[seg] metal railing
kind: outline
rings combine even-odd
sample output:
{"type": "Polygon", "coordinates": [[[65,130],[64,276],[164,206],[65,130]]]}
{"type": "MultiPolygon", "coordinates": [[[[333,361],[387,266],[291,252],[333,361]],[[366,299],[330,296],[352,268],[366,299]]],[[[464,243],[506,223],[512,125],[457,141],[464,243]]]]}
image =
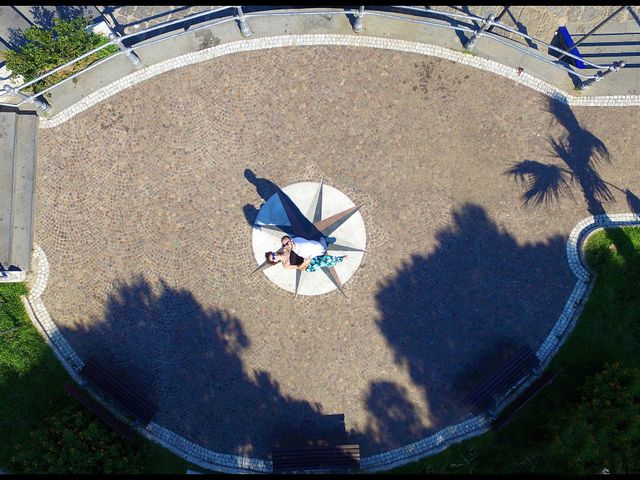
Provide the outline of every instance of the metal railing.
{"type": "Polygon", "coordinates": [[[472,35],[462,44],[465,51],[471,51],[479,38],[483,37],[513,49],[564,71],[580,80],[576,90],[582,91],[612,72],[618,71],[626,65],[622,60],[608,65],[601,65],[535,38],[501,23],[492,14],[484,18],[472,14],[447,12],[428,8],[405,6],[377,7],[367,10],[362,5],[357,9],[274,10],[245,13],[241,6],[225,6],[200,12],[121,36],[110,30],[108,42],[52,70],[17,87],[5,83],[0,94],[13,94],[21,99],[16,103],[0,103],[6,106],[19,106],[30,102],[43,112],[51,112],[51,106],[44,100],[43,95],[114,58],[120,55],[125,55],[137,69],[144,64],[133,48],[138,50],[200,30],[229,22],[236,21],[243,37],[251,37],[250,18],[310,15],[346,15],[353,18],[352,30],[358,34],[363,33],[365,16],[371,16],[464,32],[472,35]],[[94,63],[37,93],[26,95],[23,91],[46,78],[111,45],[118,45],[119,51],[94,63]],[[496,33],[496,28],[523,38],[536,45],[542,45],[564,57],[572,58],[598,70],[594,75],[588,75],[575,71],[559,60],[552,60],[550,56],[541,54],[535,49],[496,33]],[[177,25],[186,23],[190,24],[182,31],[149,39],[144,38],[137,44],[128,47],[123,44],[141,36],[147,37],[150,33],[177,25]],[[228,16],[207,20],[196,26],[192,26],[194,20],[225,11],[232,10],[228,16]],[[448,23],[440,23],[444,17],[448,23]],[[475,27],[474,21],[480,25],[475,27]]]}

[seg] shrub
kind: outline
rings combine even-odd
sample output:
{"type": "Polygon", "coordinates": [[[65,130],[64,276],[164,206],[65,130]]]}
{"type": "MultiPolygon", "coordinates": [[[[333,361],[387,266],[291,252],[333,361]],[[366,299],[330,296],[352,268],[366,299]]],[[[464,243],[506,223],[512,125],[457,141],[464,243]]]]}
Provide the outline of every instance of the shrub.
{"type": "Polygon", "coordinates": [[[568,465],[570,473],[591,474],[600,472],[605,467],[612,473],[640,473],[640,462],[637,455],[640,450],[640,368],[622,368],[618,362],[607,366],[598,373],[588,378],[583,387],[581,396],[575,407],[567,410],[565,422],[556,426],[551,447],[557,456],[556,461],[560,464],[568,465]]]}
{"type": "Polygon", "coordinates": [[[71,405],[42,420],[38,428],[29,434],[29,445],[16,444],[11,466],[17,471],[25,473],[81,474],[99,474],[140,473],[146,452],[145,443],[134,447],[128,443],[117,434],[102,424],[99,419],[83,409],[79,409],[76,405],[71,405]]]}
{"type": "MultiPolygon", "coordinates": [[[[91,32],[86,29],[91,23],[85,16],[67,20],[55,17],[53,27],[49,29],[35,26],[30,27],[24,31],[25,43],[15,51],[7,50],[2,54],[6,62],[6,66],[16,75],[21,75],[27,82],[109,41],[106,37],[91,32]]],[[[33,85],[33,91],[36,93],[85,68],[96,61],[111,55],[119,50],[117,46],[111,45],[56,73],[33,85]]]]}

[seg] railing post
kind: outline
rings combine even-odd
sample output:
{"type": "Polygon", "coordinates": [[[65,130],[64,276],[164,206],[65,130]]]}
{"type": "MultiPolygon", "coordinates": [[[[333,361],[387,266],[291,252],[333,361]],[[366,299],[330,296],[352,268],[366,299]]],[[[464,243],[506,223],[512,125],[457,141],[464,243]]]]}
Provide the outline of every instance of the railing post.
{"type": "Polygon", "coordinates": [[[127,48],[122,42],[118,36],[112,31],[111,31],[108,36],[109,39],[114,42],[131,62],[135,68],[140,68],[142,65],[141,59],[137,55],[131,48],[127,48]]]}
{"type": "Polygon", "coordinates": [[[244,37],[248,37],[252,35],[252,31],[249,26],[245,16],[240,5],[236,7],[237,11],[237,17],[239,24],[241,33],[244,37]]]}
{"type": "Polygon", "coordinates": [[[356,33],[361,33],[363,30],[363,21],[365,13],[365,8],[364,6],[360,6],[358,12],[355,13],[355,22],[353,27],[353,31],[356,33]]]}
{"type": "Polygon", "coordinates": [[[626,65],[624,61],[619,61],[614,63],[604,72],[598,71],[593,77],[586,80],[582,82],[577,86],[577,91],[581,92],[590,87],[594,83],[600,81],[607,75],[612,72],[617,72],[626,65]]]}
{"type": "Polygon", "coordinates": [[[32,103],[40,110],[44,113],[51,113],[52,108],[49,104],[34,97],[30,97],[17,90],[17,87],[14,87],[8,84],[4,84],[3,90],[8,93],[16,95],[20,97],[24,100],[28,100],[28,103],[32,103]]]}
{"type": "Polygon", "coordinates": [[[486,30],[492,26],[494,22],[495,16],[492,14],[488,15],[483,24],[467,41],[464,45],[465,50],[471,50],[473,49],[478,38],[482,36],[486,30]]]}

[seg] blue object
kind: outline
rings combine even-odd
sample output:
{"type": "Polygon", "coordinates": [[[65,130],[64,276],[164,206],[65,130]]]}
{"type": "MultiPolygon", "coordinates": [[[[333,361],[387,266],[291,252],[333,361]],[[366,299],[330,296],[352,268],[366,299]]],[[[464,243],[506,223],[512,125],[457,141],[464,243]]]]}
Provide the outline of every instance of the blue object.
{"type": "MultiPolygon", "coordinates": [[[[566,50],[570,53],[578,57],[582,56],[581,55],[577,47],[574,46],[575,44],[570,34],[565,26],[560,26],[558,31],[564,44],[566,50]]],[[[581,60],[568,57],[570,60],[570,62],[578,68],[582,69],[587,68],[581,60]]]]}

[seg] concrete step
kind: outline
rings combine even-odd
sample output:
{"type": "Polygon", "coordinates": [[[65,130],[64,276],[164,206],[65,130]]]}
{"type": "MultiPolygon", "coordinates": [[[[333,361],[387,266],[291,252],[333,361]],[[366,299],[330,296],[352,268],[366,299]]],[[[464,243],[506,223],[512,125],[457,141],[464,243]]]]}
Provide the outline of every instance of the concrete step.
{"type": "Polygon", "coordinates": [[[0,114],[0,262],[6,267],[10,257],[12,230],[11,226],[12,218],[13,184],[14,171],[14,156],[16,132],[16,114],[12,111],[2,111],[0,114]]]}
{"type": "Polygon", "coordinates": [[[33,232],[33,225],[35,200],[36,147],[38,127],[38,116],[33,112],[23,112],[17,115],[16,126],[16,143],[14,157],[12,224],[11,260],[13,264],[25,271],[29,271],[33,232]]]}
{"type": "MultiPolygon", "coordinates": [[[[33,232],[36,148],[38,119],[35,111],[4,108],[0,111],[0,262],[5,270],[21,269],[23,273],[29,271],[33,232]]],[[[8,278],[7,271],[0,271],[0,281],[20,281],[8,278]]]]}

